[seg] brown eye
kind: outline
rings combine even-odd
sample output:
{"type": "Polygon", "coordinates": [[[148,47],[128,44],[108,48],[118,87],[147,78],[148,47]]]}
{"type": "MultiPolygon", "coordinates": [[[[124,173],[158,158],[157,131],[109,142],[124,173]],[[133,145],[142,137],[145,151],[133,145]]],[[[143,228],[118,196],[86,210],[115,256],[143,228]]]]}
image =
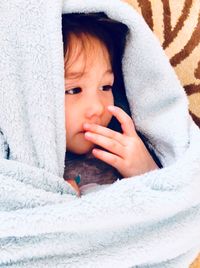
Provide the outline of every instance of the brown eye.
{"type": "Polygon", "coordinates": [[[104,85],[106,86],[102,86],[102,88],[104,91],[108,91],[113,89],[114,88],[110,85],[104,85]]]}
{"type": "Polygon", "coordinates": [[[69,89],[71,90],[66,90],[65,93],[66,94],[72,95],[77,94],[81,92],[81,88],[77,87],[78,88],[69,89]]]}

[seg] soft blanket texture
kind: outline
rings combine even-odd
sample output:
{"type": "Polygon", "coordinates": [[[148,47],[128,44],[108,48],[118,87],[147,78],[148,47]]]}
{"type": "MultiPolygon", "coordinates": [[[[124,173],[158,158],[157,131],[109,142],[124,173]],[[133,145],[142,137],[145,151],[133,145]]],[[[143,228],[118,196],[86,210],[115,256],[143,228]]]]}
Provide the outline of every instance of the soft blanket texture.
{"type": "Polygon", "coordinates": [[[0,59],[0,193],[0,267],[27,267],[160,267],[187,268],[200,250],[200,153],[200,132],[188,113],[188,101],[177,77],[158,41],[140,15],[135,12],[128,4],[115,0],[106,1],[80,0],[51,1],[47,0],[22,0],[18,1],[1,1],[0,6],[0,59]],[[61,14],[74,11],[85,12],[103,11],[110,17],[126,23],[130,30],[123,60],[123,69],[127,96],[136,127],[150,139],[151,145],[160,159],[164,168],[125,180],[120,180],[109,186],[77,198],[72,188],[63,180],[65,149],[64,79],[61,25],[61,14]]]}

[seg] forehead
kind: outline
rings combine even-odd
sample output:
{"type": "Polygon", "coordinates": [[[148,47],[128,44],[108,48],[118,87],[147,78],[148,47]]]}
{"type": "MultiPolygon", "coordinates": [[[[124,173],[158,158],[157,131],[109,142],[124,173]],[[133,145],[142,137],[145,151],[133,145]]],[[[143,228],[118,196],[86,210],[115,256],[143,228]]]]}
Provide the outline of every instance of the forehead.
{"type": "Polygon", "coordinates": [[[65,56],[65,74],[69,75],[74,73],[77,72],[87,73],[88,69],[90,69],[93,64],[99,64],[100,67],[111,70],[111,63],[110,56],[108,50],[102,41],[95,37],[91,35],[87,34],[76,35],[73,33],[69,34],[67,49],[65,56]]]}

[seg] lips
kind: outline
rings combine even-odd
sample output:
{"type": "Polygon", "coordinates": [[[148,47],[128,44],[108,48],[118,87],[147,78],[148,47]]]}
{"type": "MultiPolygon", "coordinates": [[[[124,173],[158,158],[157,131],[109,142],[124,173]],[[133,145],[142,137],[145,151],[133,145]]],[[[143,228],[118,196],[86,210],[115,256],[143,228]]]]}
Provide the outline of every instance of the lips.
{"type": "MultiPolygon", "coordinates": [[[[90,124],[103,125],[98,122],[87,122],[90,124]]],[[[84,133],[88,130],[82,130],[78,133],[84,133]]]]}

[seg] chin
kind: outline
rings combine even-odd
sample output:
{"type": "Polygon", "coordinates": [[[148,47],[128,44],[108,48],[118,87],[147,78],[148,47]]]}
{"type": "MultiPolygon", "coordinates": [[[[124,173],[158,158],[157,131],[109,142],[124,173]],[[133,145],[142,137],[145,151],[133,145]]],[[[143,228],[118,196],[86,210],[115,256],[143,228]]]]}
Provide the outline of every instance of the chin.
{"type": "Polygon", "coordinates": [[[85,154],[91,151],[95,146],[93,143],[88,142],[87,144],[81,144],[79,147],[71,149],[70,151],[77,154],[85,154]]]}
{"type": "Polygon", "coordinates": [[[75,135],[72,140],[72,137],[70,142],[67,147],[66,145],[67,150],[71,151],[72,153],[79,154],[85,154],[91,151],[95,146],[95,144],[85,139],[83,135],[85,134],[83,133],[77,133],[82,135],[75,135]]]}

